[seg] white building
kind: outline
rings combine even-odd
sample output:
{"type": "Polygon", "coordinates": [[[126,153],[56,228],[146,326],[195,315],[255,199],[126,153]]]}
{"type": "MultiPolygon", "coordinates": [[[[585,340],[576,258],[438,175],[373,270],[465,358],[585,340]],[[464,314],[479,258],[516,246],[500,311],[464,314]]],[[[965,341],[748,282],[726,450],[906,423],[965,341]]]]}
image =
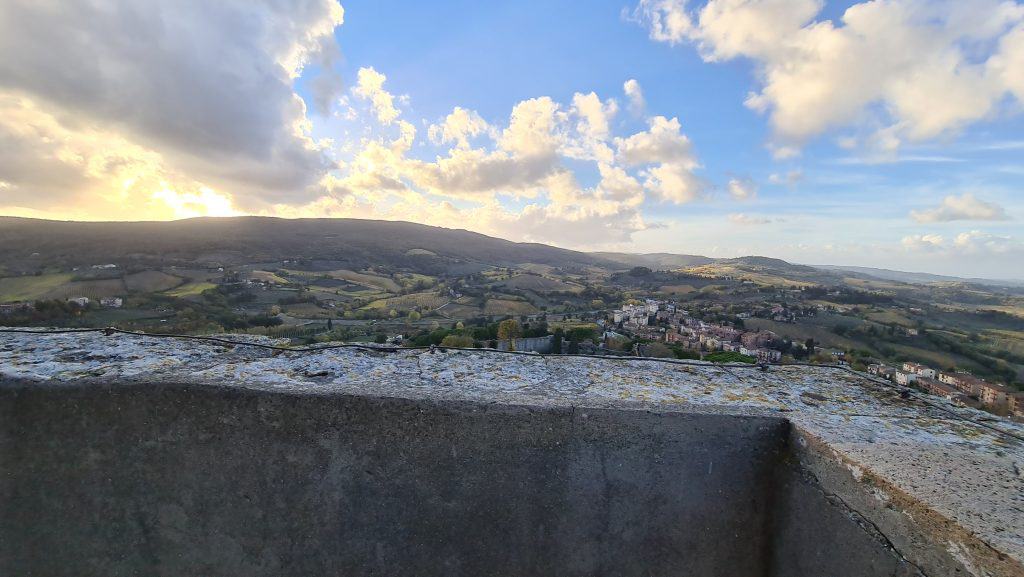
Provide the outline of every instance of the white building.
{"type": "Polygon", "coordinates": [[[933,369],[918,363],[906,362],[903,365],[903,371],[907,373],[913,373],[923,377],[932,378],[936,378],[936,371],[933,369]]]}
{"type": "Polygon", "coordinates": [[[917,379],[918,375],[912,372],[896,371],[895,376],[895,381],[899,384],[904,385],[908,385],[912,383],[917,379]]]}

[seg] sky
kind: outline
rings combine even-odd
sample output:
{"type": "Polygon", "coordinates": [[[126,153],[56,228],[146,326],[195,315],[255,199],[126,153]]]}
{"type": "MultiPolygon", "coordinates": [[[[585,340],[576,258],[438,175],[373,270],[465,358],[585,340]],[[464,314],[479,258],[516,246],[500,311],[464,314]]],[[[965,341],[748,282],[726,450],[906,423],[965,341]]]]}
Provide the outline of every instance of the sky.
{"type": "Polygon", "coordinates": [[[77,220],[163,220],[201,216],[353,217],[411,221],[575,249],[686,253],[722,257],[756,254],[812,264],[856,265],[989,278],[1024,279],[1024,3],[1002,0],[890,0],[827,2],[816,0],[563,0],[494,2],[365,0],[85,0],[71,4],[42,0],[2,0],[0,9],[0,215],[77,220]]]}

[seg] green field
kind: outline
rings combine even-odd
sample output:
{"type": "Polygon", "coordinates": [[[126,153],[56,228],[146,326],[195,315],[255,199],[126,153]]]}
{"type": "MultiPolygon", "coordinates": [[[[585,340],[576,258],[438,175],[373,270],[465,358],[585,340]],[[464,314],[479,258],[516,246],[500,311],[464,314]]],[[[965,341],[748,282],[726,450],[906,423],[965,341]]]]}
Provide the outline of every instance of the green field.
{"type": "Polygon", "coordinates": [[[478,306],[453,303],[437,309],[438,313],[448,318],[459,319],[469,319],[480,315],[482,311],[478,306]]]}
{"type": "Polygon", "coordinates": [[[484,314],[492,316],[505,315],[513,315],[534,314],[540,311],[538,308],[528,302],[498,299],[490,299],[486,301],[484,308],[484,314]]]}
{"type": "Polygon", "coordinates": [[[670,295],[683,295],[691,293],[697,290],[692,284],[681,284],[679,285],[664,285],[659,288],[659,292],[670,295]]]}
{"type": "Polygon", "coordinates": [[[119,278],[103,279],[75,281],[59,286],[46,294],[44,298],[65,299],[83,296],[95,299],[113,296],[123,295],[127,292],[123,281],[119,278]]]}
{"type": "Polygon", "coordinates": [[[28,276],[0,278],[0,302],[29,301],[42,298],[48,293],[57,289],[71,280],[72,275],[68,273],[59,273],[34,276],[28,276]]]}
{"type": "Polygon", "coordinates": [[[123,278],[126,289],[130,292],[136,293],[159,292],[171,289],[182,284],[185,280],[180,277],[168,274],[161,271],[153,270],[149,270],[127,275],[123,278]]]}
{"type": "Polygon", "coordinates": [[[744,321],[748,330],[769,330],[783,337],[802,342],[808,338],[812,338],[818,345],[831,348],[848,349],[863,348],[863,343],[834,333],[828,326],[804,323],[782,323],[766,319],[752,318],[744,321]]]}
{"type": "Polygon", "coordinates": [[[312,303],[298,303],[296,304],[281,305],[283,311],[287,314],[300,319],[321,318],[327,318],[335,316],[331,311],[322,308],[312,303]]]}
{"type": "Polygon", "coordinates": [[[394,293],[400,292],[402,288],[400,285],[390,278],[369,273],[362,273],[345,269],[335,270],[315,273],[307,271],[287,270],[288,274],[305,277],[315,277],[324,275],[343,280],[369,288],[374,288],[394,293]]]}
{"type": "Polygon", "coordinates": [[[250,273],[250,277],[255,280],[280,284],[288,284],[289,281],[282,277],[272,272],[260,270],[255,270],[250,273]]]}
{"type": "Polygon", "coordinates": [[[191,282],[164,292],[163,294],[174,297],[183,298],[181,297],[197,296],[206,290],[216,288],[217,285],[207,282],[191,282]]]}
{"type": "Polygon", "coordinates": [[[379,299],[370,303],[362,308],[369,309],[394,309],[400,312],[410,310],[416,307],[431,309],[437,308],[445,303],[447,300],[432,292],[423,292],[394,297],[379,299]]]}
{"type": "Polygon", "coordinates": [[[436,253],[426,249],[416,248],[406,250],[405,255],[408,256],[437,256],[436,253]]]}
{"type": "Polygon", "coordinates": [[[542,293],[544,292],[565,291],[580,292],[585,288],[580,285],[533,274],[520,274],[512,277],[500,283],[501,286],[517,289],[534,291],[542,293]]]}

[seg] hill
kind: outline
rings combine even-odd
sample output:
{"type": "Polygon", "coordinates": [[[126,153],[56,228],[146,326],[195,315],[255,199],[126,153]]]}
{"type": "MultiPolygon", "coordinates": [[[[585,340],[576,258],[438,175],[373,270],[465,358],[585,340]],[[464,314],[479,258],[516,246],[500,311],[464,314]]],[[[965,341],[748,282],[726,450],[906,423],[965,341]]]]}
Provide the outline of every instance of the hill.
{"type": "Polygon", "coordinates": [[[643,266],[655,270],[672,270],[714,263],[715,259],[704,256],[666,253],[648,253],[642,254],[611,252],[592,252],[594,256],[621,264],[627,267],[643,266]]]}
{"type": "Polygon", "coordinates": [[[685,272],[705,276],[741,278],[770,284],[797,285],[818,284],[831,285],[844,284],[850,278],[871,279],[913,284],[962,283],[1020,289],[1024,281],[992,281],[864,267],[822,265],[813,267],[761,256],[718,259],[699,255],[663,253],[580,252],[537,243],[519,243],[467,231],[404,222],[355,219],[285,219],[264,217],[198,218],[166,222],[70,222],[0,216],[0,277],[45,272],[67,272],[74,268],[109,263],[140,270],[170,266],[230,267],[254,263],[298,262],[307,270],[364,270],[370,267],[383,267],[435,275],[465,275],[491,267],[517,266],[556,277],[595,269],[622,270],[640,266],[656,270],[685,272]]]}
{"type": "Polygon", "coordinates": [[[594,255],[541,244],[513,242],[467,231],[400,222],[353,219],[284,219],[265,217],[200,218],[164,222],[68,222],[8,217],[0,217],[0,266],[9,274],[32,272],[48,267],[65,268],[103,263],[160,265],[187,264],[226,266],[257,262],[302,261],[314,267],[358,270],[371,266],[389,266],[434,273],[485,266],[505,266],[520,263],[535,263],[570,269],[594,266],[615,267],[615,263],[594,255]]]}
{"type": "Polygon", "coordinates": [[[800,286],[817,284],[828,285],[841,284],[842,278],[835,273],[804,265],[795,264],[779,259],[755,256],[745,256],[731,259],[717,259],[710,263],[697,266],[687,267],[684,271],[704,276],[726,277],[741,280],[750,280],[762,284],[800,286]]]}
{"type": "Polygon", "coordinates": [[[963,283],[978,284],[988,286],[1018,288],[1024,287],[1024,280],[996,279],[965,278],[927,273],[898,271],[894,270],[869,267],[855,266],[821,265],[815,265],[815,268],[831,271],[854,273],[884,280],[915,284],[950,283],[963,283]]]}

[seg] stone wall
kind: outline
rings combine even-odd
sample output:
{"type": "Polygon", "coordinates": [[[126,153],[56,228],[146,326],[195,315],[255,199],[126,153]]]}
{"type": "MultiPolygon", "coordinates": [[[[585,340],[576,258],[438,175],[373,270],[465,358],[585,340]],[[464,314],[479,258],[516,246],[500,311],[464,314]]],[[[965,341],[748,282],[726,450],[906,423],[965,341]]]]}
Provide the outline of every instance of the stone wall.
{"type": "MultiPolygon", "coordinates": [[[[777,418],[599,409],[539,408],[452,401],[407,400],[336,394],[312,395],[178,384],[45,386],[8,384],[0,389],[0,575],[317,576],[321,575],[714,576],[813,575],[792,568],[823,566],[814,558],[848,546],[855,536],[859,545],[840,558],[849,575],[891,575],[894,555],[840,510],[828,517],[829,503],[791,498],[794,474],[787,473],[785,496],[775,492],[780,469],[788,466],[787,421],[777,418]],[[793,513],[779,514],[780,502],[793,513]]],[[[795,481],[800,492],[815,494],[811,484],[795,481]]]]}

